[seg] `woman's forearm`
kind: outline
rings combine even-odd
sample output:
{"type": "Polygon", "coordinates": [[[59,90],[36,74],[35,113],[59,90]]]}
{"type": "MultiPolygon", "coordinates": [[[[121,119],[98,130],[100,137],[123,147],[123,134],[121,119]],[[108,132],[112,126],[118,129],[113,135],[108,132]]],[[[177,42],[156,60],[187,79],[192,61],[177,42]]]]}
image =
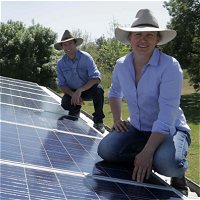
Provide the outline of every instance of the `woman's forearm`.
{"type": "Polygon", "coordinates": [[[115,122],[122,119],[121,104],[121,99],[112,97],[109,99],[111,111],[113,116],[113,121],[115,122]]]}

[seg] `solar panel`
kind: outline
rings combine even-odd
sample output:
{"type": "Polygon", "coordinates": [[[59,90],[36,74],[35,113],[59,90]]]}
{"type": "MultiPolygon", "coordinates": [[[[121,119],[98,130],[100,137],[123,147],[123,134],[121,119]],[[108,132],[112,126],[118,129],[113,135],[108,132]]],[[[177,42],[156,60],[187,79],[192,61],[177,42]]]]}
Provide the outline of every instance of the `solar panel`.
{"type": "Polygon", "coordinates": [[[81,119],[75,120],[67,115],[67,111],[63,110],[59,103],[60,99],[55,97],[49,90],[34,83],[14,79],[0,76],[0,82],[1,100],[0,104],[1,108],[1,139],[0,143],[1,147],[1,189],[0,194],[1,199],[102,199],[185,199],[177,191],[158,179],[157,177],[152,175],[150,179],[144,183],[138,183],[131,180],[132,166],[130,163],[120,164],[107,163],[97,156],[97,147],[103,135],[94,129],[90,123],[92,121],[81,115],[81,119]]]}

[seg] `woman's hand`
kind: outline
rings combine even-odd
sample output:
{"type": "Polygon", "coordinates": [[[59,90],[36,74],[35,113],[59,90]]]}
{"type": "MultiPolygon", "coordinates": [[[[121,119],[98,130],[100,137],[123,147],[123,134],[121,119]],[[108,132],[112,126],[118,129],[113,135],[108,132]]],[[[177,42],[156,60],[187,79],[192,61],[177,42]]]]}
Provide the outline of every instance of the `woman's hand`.
{"type": "Polygon", "coordinates": [[[165,139],[165,134],[163,134],[159,132],[152,132],[145,146],[142,151],[138,154],[136,156],[134,162],[134,168],[133,172],[132,179],[137,181],[139,182],[143,182],[144,178],[148,179],[150,175],[152,167],[153,157],[154,153],[158,147],[165,139]]]}
{"type": "Polygon", "coordinates": [[[113,128],[112,129],[117,131],[118,132],[124,132],[128,131],[127,122],[128,121],[119,120],[115,122],[114,123],[113,128]]]}
{"type": "Polygon", "coordinates": [[[145,177],[147,179],[148,179],[150,175],[152,169],[153,155],[153,154],[148,152],[144,150],[137,154],[134,161],[134,168],[132,176],[132,179],[137,181],[138,182],[143,182],[145,177]]]}

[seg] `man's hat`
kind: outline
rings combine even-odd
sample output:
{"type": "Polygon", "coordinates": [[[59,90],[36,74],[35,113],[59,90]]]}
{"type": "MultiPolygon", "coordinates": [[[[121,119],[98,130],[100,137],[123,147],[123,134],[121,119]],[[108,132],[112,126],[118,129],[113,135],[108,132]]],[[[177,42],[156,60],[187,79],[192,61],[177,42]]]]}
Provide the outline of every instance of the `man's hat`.
{"type": "Polygon", "coordinates": [[[61,41],[54,44],[54,48],[57,50],[62,50],[62,45],[60,45],[64,42],[70,41],[71,40],[75,40],[76,42],[76,46],[78,46],[82,44],[83,40],[82,38],[77,38],[73,37],[69,30],[65,30],[65,31],[61,39],[61,41]]]}

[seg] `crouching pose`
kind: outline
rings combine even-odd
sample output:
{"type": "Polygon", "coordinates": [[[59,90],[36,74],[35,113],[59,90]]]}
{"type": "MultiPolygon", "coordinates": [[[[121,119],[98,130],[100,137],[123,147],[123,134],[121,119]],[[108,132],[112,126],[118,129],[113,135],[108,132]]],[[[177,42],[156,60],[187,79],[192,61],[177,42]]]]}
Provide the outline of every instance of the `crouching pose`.
{"type": "Polygon", "coordinates": [[[171,184],[182,192],[187,196],[187,187],[184,174],[188,166],[186,159],[188,148],[190,144],[190,129],[186,122],[183,112],[179,106],[180,100],[183,76],[179,62],[174,58],[159,51],[155,46],[165,44],[173,39],[176,35],[176,31],[167,29],[161,29],[151,11],[147,9],[138,10],[135,20],[130,28],[115,28],[115,34],[116,38],[123,43],[131,45],[132,51],[117,61],[113,72],[112,83],[109,92],[109,99],[114,123],[112,131],[105,137],[101,141],[98,148],[98,153],[105,161],[120,162],[133,161],[133,170],[132,179],[142,183],[144,178],[148,179],[152,169],[160,174],[171,177],[171,184]],[[121,104],[122,98],[125,98],[128,106],[129,116],[128,121],[123,121],[121,113],[121,104]]]}
{"type": "Polygon", "coordinates": [[[104,99],[104,91],[100,83],[101,81],[101,74],[98,69],[91,55],[88,53],[77,49],[77,46],[81,45],[84,39],[75,37],[68,31],[70,30],[65,30],[60,42],[57,42],[54,46],[56,50],[63,50],[65,54],[64,54],[62,58],[58,61],[57,66],[58,84],[64,95],[62,99],[61,105],[64,109],[69,111],[69,115],[78,118],[80,114],[80,112],[83,102],[89,100],[93,100],[94,109],[93,118],[94,123],[94,127],[101,132],[104,133],[105,129],[103,122],[104,115],[103,111],[104,99]]]}

